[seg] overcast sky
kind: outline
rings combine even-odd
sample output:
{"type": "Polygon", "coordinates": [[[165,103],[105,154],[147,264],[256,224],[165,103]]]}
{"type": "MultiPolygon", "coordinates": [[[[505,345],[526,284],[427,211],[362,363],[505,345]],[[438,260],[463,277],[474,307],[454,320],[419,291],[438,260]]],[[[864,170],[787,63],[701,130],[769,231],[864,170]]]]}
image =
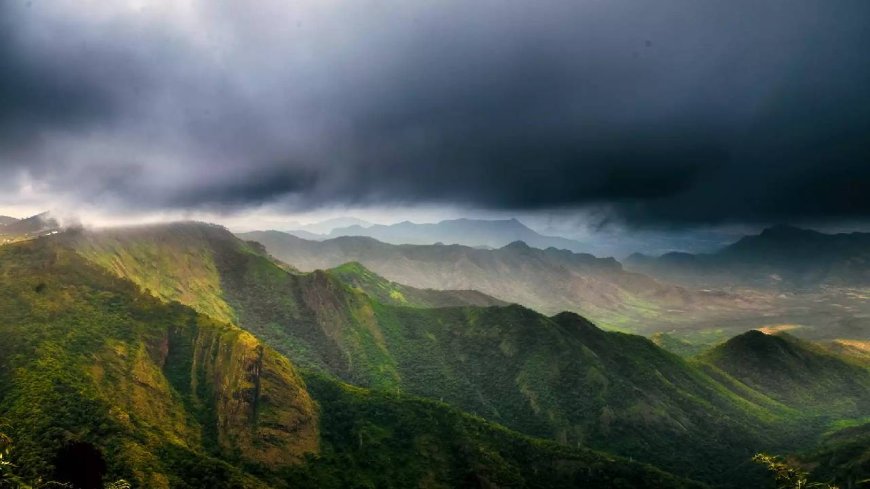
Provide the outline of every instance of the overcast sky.
{"type": "Polygon", "coordinates": [[[474,215],[580,216],[590,222],[676,229],[779,222],[866,222],[870,208],[870,0],[678,0],[274,1],[158,0],[154,1],[2,0],[0,10],[0,215],[47,208],[108,218],[210,215],[237,221],[351,213],[377,219],[474,215]]]}

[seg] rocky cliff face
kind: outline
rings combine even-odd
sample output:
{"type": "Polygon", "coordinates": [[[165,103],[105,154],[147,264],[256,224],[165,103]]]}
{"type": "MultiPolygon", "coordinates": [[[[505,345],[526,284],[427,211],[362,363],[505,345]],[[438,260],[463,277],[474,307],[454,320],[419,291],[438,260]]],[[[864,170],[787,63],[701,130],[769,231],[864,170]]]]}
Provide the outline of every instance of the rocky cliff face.
{"type": "Polygon", "coordinates": [[[0,420],[29,458],[19,463],[36,474],[50,474],[57,453],[70,442],[90,444],[112,460],[111,475],[128,479],[138,487],[269,487],[245,469],[259,466],[258,473],[267,474],[302,463],[306,454],[319,452],[319,413],[304,384],[289,361],[240,328],[209,318],[175,302],[165,303],[139,291],[135,285],[96,267],[74,252],[46,239],[4,247],[0,252],[0,360],[0,420]]]}
{"type": "Polygon", "coordinates": [[[262,345],[251,335],[245,332],[231,331],[221,333],[210,330],[198,334],[194,341],[195,373],[211,384],[206,390],[212,390],[212,399],[197,399],[201,402],[213,402],[215,407],[217,439],[222,449],[230,453],[238,450],[247,461],[266,465],[273,468],[299,463],[306,453],[315,453],[318,448],[317,415],[315,407],[302,382],[288,361],[262,345]]]}

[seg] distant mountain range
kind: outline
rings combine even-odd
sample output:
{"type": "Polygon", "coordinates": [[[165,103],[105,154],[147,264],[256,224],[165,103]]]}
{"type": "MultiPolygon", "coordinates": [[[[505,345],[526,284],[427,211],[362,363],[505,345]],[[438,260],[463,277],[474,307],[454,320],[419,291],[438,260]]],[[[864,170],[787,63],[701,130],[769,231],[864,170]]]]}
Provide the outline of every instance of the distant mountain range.
{"type": "Polygon", "coordinates": [[[597,258],[592,255],[551,248],[537,249],[521,241],[516,241],[497,249],[488,250],[459,245],[396,245],[384,243],[368,237],[341,237],[318,242],[275,231],[240,233],[241,238],[262,243],[273,256],[304,271],[335,267],[348,262],[358,262],[388,279],[421,288],[478,290],[502,300],[522,304],[548,314],[569,311],[581,313],[608,327],[637,331],[653,331],[664,323],[672,324],[689,319],[692,312],[708,313],[723,307],[736,309],[753,306],[727,294],[699,292],[655,280],[642,274],[625,271],[619,262],[611,258],[597,258]]]}
{"type": "Polygon", "coordinates": [[[625,261],[627,268],[666,280],[692,286],[719,286],[736,285],[793,289],[803,289],[827,285],[865,287],[870,285],[870,233],[851,233],[829,234],[788,226],[776,226],[764,230],[758,235],[744,237],[718,252],[710,254],[669,253],[658,257],[653,257],[637,254],[631,256],[625,261]]]}
{"type": "Polygon", "coordinates": [[[17,219],[4,216],[0,217],[0,243],[34,237],[61,229],[58,221],[51,217],[49,213],[42,213],[37,215],[23,219],[17,219]]]}
{"type": "Polygon", "coordinates": [[[516,241],[521,241],[533,247],[544,249],[548,248],[565,249],[577,252],[582,251],[587,246],[578,241],[556,236],[545,236],[531,229],[516,219],[494,220],[457,219],[431,223],[420,224],[406,221],[390,225],[383,225],[360,222],[345,227],[333,227],[331,231],[318,234],[317,229],[324,229],[339,221],[329,221],[287,232],[304,239],[322,240],[346,236],[359,236],[370,237],[382,242],[394,244],[458,244],[473,247],[500,248],[516,241]]]}
{"type": "Polygon", "coordinates": [[[337,218],[306,225],[289,223],[281,229],[300,238],[319,241],[342,236],[367,236],[392,244],[458,244],[481,248],[499,248],[515,241],[522,241],[534,247],[545,249],[551,247],[589,253],[599,256],[626,257],[635,252],[657,254],[674,250],[697,252],[710,252],[718,250],[738,238],[733,231],[713,230],[696,230],[672,231],[603,229],[581,240],[572,236],[579,231],[570,227],[559,227],[552,223],[539,223],[545,227],[532,229],[516,219],[489,220],[483,219],[459,219],[430,224],[418,224],[407,222],[388,225],[377,225],[357,218],[337,218]]]}
{"type": "Polygon", "coordinates": [[[288,229],[292,229],[291,233],[302,232],[311,235],[327,235],[335,229],[349,227],[353,226],[368,227],[373,225],[373,223],[360,219],[352,217],[340,217],[307,224],[303,224],[291,222],[287,224],[288,229]]]}

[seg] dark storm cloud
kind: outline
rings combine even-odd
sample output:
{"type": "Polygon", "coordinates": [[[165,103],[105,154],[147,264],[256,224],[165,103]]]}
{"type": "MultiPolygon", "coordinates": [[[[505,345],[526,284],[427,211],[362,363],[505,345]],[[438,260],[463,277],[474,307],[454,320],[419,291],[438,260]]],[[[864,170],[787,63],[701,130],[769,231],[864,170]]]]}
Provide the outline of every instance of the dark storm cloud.
{"type": "Polygon", "coordinates": [[[90,202],[132,208],[242,207],[275,201],[294,209],[331,205],[442,203],[511,210],[604,206],[632,224],[685,224],[867,217],[870,213],[870,41],[870,3],[863,0],[698,2],[686,0],[614,1],[571,2],[358,2],[354,4],[259,2],[255,5],[230,2],[158,2],[145,9],[94,4],[91,12],[61,1],[47,5],[9,2],[4,12],[7,41],[0,48],[0,63],[13,68],[0,84],[0,166],[24,169],[47,190],[90,202]]]}
{"type": "Polygon", "coordinates": [[[30,54],[22,47],[14,36],[17,18],[15,5],[5,2],[0,5],[0,97],[0,141],[8,158],[11,149],[26,146],[40,131],[55,127],[61,128],[97,120],[108,115],[110,103],[101,87],[89,86],[73,66],[62,61],[42,58],[30,54]]]}

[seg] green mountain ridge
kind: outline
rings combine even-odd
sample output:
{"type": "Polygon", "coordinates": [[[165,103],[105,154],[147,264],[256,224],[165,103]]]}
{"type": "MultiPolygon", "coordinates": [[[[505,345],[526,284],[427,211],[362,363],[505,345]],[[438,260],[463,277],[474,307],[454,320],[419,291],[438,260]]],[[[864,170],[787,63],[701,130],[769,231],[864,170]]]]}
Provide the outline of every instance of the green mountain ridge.
{"type": "Polygon", "coordinates": [[[614,258],[603,259],[587,254],[555,249],[537,249],[520,242],[514,242],[499,249],[487,250],[458,245],[392,245],[364,237],[343,237],[321,241],[311,241],[275,231],[240,233],[241,238],[261,242],[272,255],[305,271],[333,268],[347,262],[357,262],[381,276],[415,287],[447,290],[456,289],[474,289],[503,300],[524,305],[547,314],[556,314],[565,310],[576,312],[612,329],[645,332],[686,324],[695,314],[714,315],[723,310],[752,309],[754,305],[730,294],[695,291],[658,281],[642,274],[627,272],[614,258]]]}
{"type": "MultiPolygon", "coordinates": [[[[787,426],[793,431],[795,411],[719,371],[715,378],[699,367],[662,350],[644,338],[602,331],[578,315],[562,314],[549,318],[519,306],[423,308],[381,303],[363,292],[360,283],[386,283],[357,264],[308,274],[288,273],[251,245],[237,239],[218,226],[181,225],[181,233],[170,226],[141,231],[153,236],[142,249],[142,239],[119,240],[114,232],[87,233],[74,238],[74,245],[94,262],[108,264],[115,273],[126,274],[145,288],[156,277],[175,277],[161,287],[163,298],[189,303],[192,307],[231,311],[232,319],[301,365],[354,384],[441,400],[519,431],[573,445],[579,444],[628,456],[691,476],[723,484],[743,472],[752,481],[752,472],[737,468],[751,457],[753,450],[787,444],[777,432],[787,426]],[[181,256],[183,265],[160,271],[165,265],[154,261],[152,256],[181,256]],[[209,276],[208,280],[184,281],[177,271],[197,277],[209,276]],[[162,248],[181,246],[173,238],[183,242],[184,254],[162,248]]],[[[794,436],[803,440],[812,434],[800,433],[794,436]]]]}
{"type": "Polygon", "coordinates": [[[863,488],[870,487],[870,422],[854,426],[849,426],[835,431],[824,436],[818,447],[806,453],[801,454],[800,460],[811,469],[816,480],[830,480],[839,487],[850,488],[863,488]]]}
{"type": "MultiPolygon", "coordinates": [[[[288,360],[237,327],[218,322],[176,302],[157,301],[134,284],[97,267],[69,247],[69,243],[95,244],[78,234],[40,239],[0,248],[0,329],[5,341],[0,344],[0,426],[15,439],[15,463],[28,478],[50,478],[58,456],[71,443],[86,444],[105,454],[110,478],[125,477],[139,487],[219,488],[312,487],[633,487],[688,488],[701,486],[620,458],[524,437],[436,402],[386,394],[341,384],[320,374],[307,373],[304,382],[288,360]]],[[[252,254],[256,263],[270,263],[269,272],[294,277],[264,257],[252,254]]]]}

